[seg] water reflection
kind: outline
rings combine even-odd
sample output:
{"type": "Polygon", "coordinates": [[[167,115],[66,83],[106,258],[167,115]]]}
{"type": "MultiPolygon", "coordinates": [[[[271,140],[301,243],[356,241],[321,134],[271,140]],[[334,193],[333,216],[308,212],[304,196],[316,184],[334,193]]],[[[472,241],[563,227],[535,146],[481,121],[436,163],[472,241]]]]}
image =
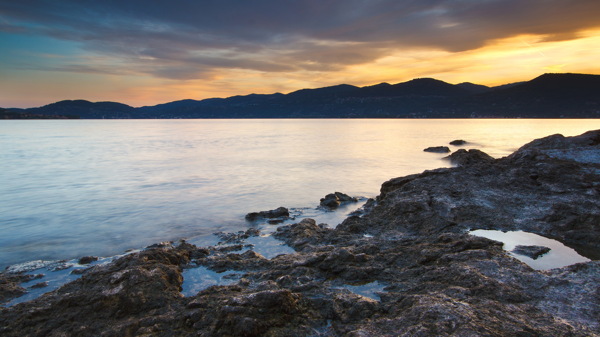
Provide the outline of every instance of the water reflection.
{"type": "MultiPolygon", "coordinates": [[[[243,216],[249,212],[280,207],[315,207],[321,197],[334,191],[373,197],[378,194],[381,183],[391,178],[449,165],[438,156],[422,152],[425,147],[443,145],[456,138],[466,139],[494,157],[503,156],[532,139],[559,132],[569,136],[600,127],[599,121],[553,120],[366,120],[139,120],[3,121],[0,126],[3,145],[0,149],[3,181],[0,185],[0,268],[16,263],[39,259],[56,260],[88,255],[107,256],[159,242],[212,233],[218,231],[232,232],[248,228],[243,216]]],[[[335,220],[317,220],[334,226],[335,220]]]]}
{"type": "Polygon", "coordinates": [[[556,240],[551,239],[532,233],[521,231],[510,231],[504,232],[496,230],[474,230],[469,232],[470,234],[502,242],[504,244],[503,248],[507,251],[514,257],[527,264],[533,268],[539,270],[545,270],[562,267],[578,263],[591,261],[590,259],[580,255],[573,249],[568,247],[556,240]],[[530,257],[512,252],[518,245],[527,246],[542,246],[550,248],[549,252],[535,259],[530,257]]]}

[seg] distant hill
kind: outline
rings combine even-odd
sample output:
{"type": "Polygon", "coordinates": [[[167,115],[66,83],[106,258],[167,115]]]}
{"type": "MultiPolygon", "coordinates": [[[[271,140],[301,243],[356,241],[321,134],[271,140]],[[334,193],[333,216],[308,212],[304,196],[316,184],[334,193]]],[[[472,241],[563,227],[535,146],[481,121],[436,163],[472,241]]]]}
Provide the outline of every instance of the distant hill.
{"type": "Polygon", "coordinates": [[[473,106],[472,111],[476,116],[490,115],[492,117],[504,115],[510,117],[561,118],[565,117],[576,118],[600,118],[600,75],[572,74],[545,74],[529,81],[510,86],[503,86],[497,89],[471,97],[466,102],[459,102],[458,107],[464,109],[469,105],[473,106]]]}
{"type": "Polygon", "coordinates": [[[136,118],[135,113],[136,109],[130,106],[124,104],[113,102],[97,102],[95,103],[84,100],[65,100],[37,108],[25,109],[27,113],[50,115],[75,115],[81,118],[136,118]]]}
{"type": "Polygon", "coordinates": [[[17,109],[8,109],[0,108],[0,119],[76,119],[80,117],[74,116],[53,115],[41,114],[36,114],[24,111],[17,109]]]}
{"type": "Polygon", "coordinates": [[[472,94],[478,94],[491,91],[492,89],[489,87],[482,85],[475,84],[468,82],[465,82],[455,85],[467,91],[472,94]]]}
{"type": "Polygon", "coordinates": [[[530,81],[514,83],[496,87],[490,87],[466,82],[455,85],[429,78],[422,78],[396,84],[383,83],[371,86],[359,87],[345,84],[315,89],[304,89],[285,94],[280,93],[261,95],[256,94],[200,100],[184,100],[137,108],[114,102],[62,101],[37,108],[25,109],[21,112],[43,115],[76,115],[82,118],[465,118],[476,117],[501,118],[600,118],[600,75],[572,74],[544,74],[530,81]]]}

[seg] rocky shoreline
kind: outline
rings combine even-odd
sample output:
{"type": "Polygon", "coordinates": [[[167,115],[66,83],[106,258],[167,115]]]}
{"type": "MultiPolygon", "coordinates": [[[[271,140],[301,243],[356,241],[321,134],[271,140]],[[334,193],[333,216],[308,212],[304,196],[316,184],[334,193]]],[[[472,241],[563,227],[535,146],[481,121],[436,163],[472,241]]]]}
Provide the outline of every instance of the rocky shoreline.
{"type": "MultiPolygon", "coordinates": [[[[83,270],[80,278],[34,300],[0,309],[0,335],[9,336],[600,336],[600,264],[597,260],[600,246],[600,134],[599,129],[576,137],[551,136],[531,142],[506,158],[492,159],[478,151],[463,151],[450,157],[458,166],[392,179],[382,184],[380,196],[366,203],[360,215],[352,215],[334,229],[308,218],[291,225],[279,225],[272,236],[287,243],[297,252],[267,258],[252,250],[242,251],[245,240],[262,235],[257,228],[222,236],[230,245],[199,247],[186,242],[159,244],[124,256],[110,263],[95,265],[83,270]],[[535,270],[509,255],[499,242],[467,234],[472,229],[522,230],[557,239],[589,257],[592,261],[544,271],[535,270]],[[227,272],[228,285],[211,286],[187,297],[181,293],[185,272],[201,267],[217,272],[227,272]]],[[[25,290],[19,285],[32,276],[7,272],[0,273],[0,302],[5,303],[25,290]]]]}

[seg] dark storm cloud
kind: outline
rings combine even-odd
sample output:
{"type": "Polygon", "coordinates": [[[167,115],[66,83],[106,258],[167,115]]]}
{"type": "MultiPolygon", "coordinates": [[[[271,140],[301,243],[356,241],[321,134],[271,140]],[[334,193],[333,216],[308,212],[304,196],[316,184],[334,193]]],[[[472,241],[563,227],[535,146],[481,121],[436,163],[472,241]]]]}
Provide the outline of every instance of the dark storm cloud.
{"type": "Polygon", "coordinates": [[[59,39],[79,42],[84,49],[123,59],[127,62],[137,63],[136,71],[161,77],[186,79],[200,77],[215,68],[238,68],[269,72],[304,70],[329,70],[372,61],[391,51],[417,47],[433,48],[450,51],[462,51],[477,48],[492,40],[522,34],[543,34],[548,41],[573,38],[581,30],[600,26],[600,1],[596,0],[303,0],[256,0],[252,1],[214,0],[194,1],[190,0],[158,1],[135,0],[121,1],[66,1],[20,0],[0,3],[0,30],[49,36],[59,39]]]}

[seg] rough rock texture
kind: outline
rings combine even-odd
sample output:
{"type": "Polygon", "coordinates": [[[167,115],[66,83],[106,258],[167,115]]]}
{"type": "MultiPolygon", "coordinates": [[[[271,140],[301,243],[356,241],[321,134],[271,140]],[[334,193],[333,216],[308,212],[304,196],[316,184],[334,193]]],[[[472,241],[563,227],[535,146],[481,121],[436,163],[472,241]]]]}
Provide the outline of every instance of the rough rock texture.
{"type": "Polygon", "coordinates": [[[464,149],[460,149],[443,159],[449,159],[454,165],[460,166],[465,166],[490,163],[494,161],[494,158],[483,152],[479,150],[475,149],[466,150],[464,149]]]}
{"type": "Polygon", "coordinates": [[[320,206],[325,207],[329,209],[334,209],[338,207],[342,204],[348,202],[356,202],[359,200],[356,198],[340,192],[336,192],[327,195],[323,198],[320,199],[320,206]]]}
{"type": "Polygon", "coordinates": [[[35,278],[30,275],[26,275],[7,273],[0,273],[0,303],[6,302],[11,299],[22,295],[27,292],[25,288],[19,285],[23,282],[29,281],[35,278]]]}
{"type": "Polygon", "coordinates": [[[92,256],[83,256],[85,257],[81,257],[78,261],[79,264],[88,264],[90,263],[98,260],[98,257],[92,256]]]}
{"type": "Polygon", "coordinates": [[[423,151],[427,152],[438,153],[448,153],[452,151],[446,146],[437,146],[435,147],[429,147],[424,149],[423,151]]]}
{"type": "Polygon", "coordinates": [[[513,253],[526,256],[531,258],[535,260],[536,259],[545,254],[549,252],[551,249],[547,247],[534,245],[532,246],[517,245],[512,251],[513,253]]]}
{"type": "Polygon", "coordinates": [[[288,209],[284,207],[280,207],[274,210],[255,212],[248,213],[244,218],[248,221],[254,221],[266,219],[277,220],[281,220],[281,221],[285,220],[290,219],[290,214],[288,209]]]}
{"type": "MultiPolygon", "coordinates": [[[[553,237],[597,252],[600,227],[600,166],[588,154],[595,153],[599,158],[600,131],[573,138],[551,137],[531,143],[507,158],[449,169],[435,170],[391,180],[383,184],[380,196],[369,204],[366,215],[350,217],[333,230],[308,218],[296,224],[279,227],[274,235],[292,246],[298,252],[267,259],[251,250],[240,254],[225,249],[201,248],[185,243],[175,246],[163,244],[121,258],[110,264],[91,267],[77,280],[30,302],[0,309],[0,335],[5,336],[600,336],[600,261],[593,261],[547,271],[534,270],[506,253],[499,242],[466,234],[467,229],[521,229],[553,237]],[[218,271],[235,271],[236,284],[210,287],[190,297],[181,296],[182,270],[199,265],[218,271]],[[376,283],[385,286],[371,298],[352,292],[350,286],[364,286],[376,283]]],[[[255,229],[251,233],[245,232],[222,237],[233,242],[256,234],[255,229]]],[[[0,285],[16,285],[18,276],[4,273],[0,285]]]]}

